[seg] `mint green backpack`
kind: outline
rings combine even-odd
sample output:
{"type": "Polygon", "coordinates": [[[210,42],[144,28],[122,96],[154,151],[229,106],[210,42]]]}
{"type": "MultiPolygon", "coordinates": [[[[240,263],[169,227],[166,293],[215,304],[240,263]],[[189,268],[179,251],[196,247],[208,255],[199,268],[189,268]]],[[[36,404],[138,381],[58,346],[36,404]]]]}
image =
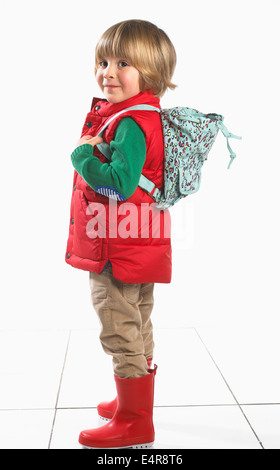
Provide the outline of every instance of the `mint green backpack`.
{"type": "MultiPolygon", "coordinates": [[[[137,110],[156,111],[160,113],[163,132],[165,153],[164,158],[164,187],[162,192],[155,185],[142,174],[139,181],[139,186],[148,193],[149,193],[156,203],[158,208],[163,209],[167,209],[183,198],[198,191],[201,180],[201,169],[212,147],[220,129],[227,140],[227,145],[230,155],[229,169],[236,155],[232,150],[229,144],[229,138],[242,139],[240,137],[230,133],[223,123],[223,116],[216,114],[204,114],[194,109],[185,107],[177,107],[169,109],[161,109],[148,105],[137,105],[123,110],[109,119],[101,130],[98,135],[101,136],[106,128],[115,118],[124,113],[131,110],[137,110]]],[[[96,146],[108,160],[111,160],[111,150],[107,143],[102,142],[96,146]]]]}

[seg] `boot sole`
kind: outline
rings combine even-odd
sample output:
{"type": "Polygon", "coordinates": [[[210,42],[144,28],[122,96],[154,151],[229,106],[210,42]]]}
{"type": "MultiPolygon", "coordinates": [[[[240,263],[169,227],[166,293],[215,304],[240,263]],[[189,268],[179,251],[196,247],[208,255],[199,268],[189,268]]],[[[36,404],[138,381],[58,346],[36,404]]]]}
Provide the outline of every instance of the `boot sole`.
{"type": "Polygon", "coordinates": [[[100,415],[98,415],[100,419],[106,421],[107,422],[111,421],[112,418],[106,418],[100,415]]]}
{"type": "Polygon", "coordinates": [[[144,449],[152,447],[154,443],[154,440],[153,442],[141,444],[133,445],[129,446],[117,447],[110,447],[102,448],[94,447],[90,447],[80,444],[83,449],[91,449],[89,450],[101,449],[105,450],[106,449],[126,449],[124,448],[140,449],[144,448],[144,449]]]}

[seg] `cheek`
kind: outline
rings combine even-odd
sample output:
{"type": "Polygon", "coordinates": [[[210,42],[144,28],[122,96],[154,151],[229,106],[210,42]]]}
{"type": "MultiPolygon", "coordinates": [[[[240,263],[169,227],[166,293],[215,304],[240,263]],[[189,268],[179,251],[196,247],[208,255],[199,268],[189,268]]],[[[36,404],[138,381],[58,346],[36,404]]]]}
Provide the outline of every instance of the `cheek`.
{"type": "Polygon", "coordinates": [[[135,90],[137,91],[139,87],[139,74],[137,73],[138,74],[134,73],[136,74],[128,74],[125,78],[125,83],[127,87],[133,90],[135,90]]]}
{"type": "Polygon", "coordinates": [[[97,71],[96,75],[95,76],[96,80],[99,85],[101,85],[103,80],[102,72],[101,71],[97,71]]]}

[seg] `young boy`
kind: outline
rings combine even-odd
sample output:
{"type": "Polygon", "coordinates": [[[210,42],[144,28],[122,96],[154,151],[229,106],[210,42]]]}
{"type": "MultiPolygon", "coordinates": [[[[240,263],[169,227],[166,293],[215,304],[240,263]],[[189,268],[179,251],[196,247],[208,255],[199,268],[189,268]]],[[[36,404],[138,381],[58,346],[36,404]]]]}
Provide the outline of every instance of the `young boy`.
{"type": "Polygon", "coordinates": [[[65,261],[74,267],[89,271],[92,301],[101,323],[100,339],[104,351],[112,356],[117,396],[112,402],[103,402],[98,407],[99,416],[112,420],[103,427],[81,432],[79,441],[83,446],[93,448],[149,447],[154,443],[153,408],[155,366],[151,369],[154,345],[151,318],[154,283],[171,283],[171,245],[168,213],[155,209],[151,191],[141,189],[138,185],[141,174],[148,179],[158,188],[162,190],[164,149],[160,115],[154,111],[126,110],[136,105],[151,105],[160,109],[159,97],[168,89],[176,87],[171,81],[176,62],[176,53],[168,36],[153,24],[143,20],[128,20],[112,26],[102,36],[96,47],[96,80],[106,99],[94,98],[82,131],[82,136],[71,157],[75,169],[71,207],[70,229],[65,261]],[[104,142],[108,144],[112,153],[111,161],[106,160],[102,152],[104,142]],[[110,123],[100,138],[98,134],[104,125],[111,117],[127,109],[110,123]]]}

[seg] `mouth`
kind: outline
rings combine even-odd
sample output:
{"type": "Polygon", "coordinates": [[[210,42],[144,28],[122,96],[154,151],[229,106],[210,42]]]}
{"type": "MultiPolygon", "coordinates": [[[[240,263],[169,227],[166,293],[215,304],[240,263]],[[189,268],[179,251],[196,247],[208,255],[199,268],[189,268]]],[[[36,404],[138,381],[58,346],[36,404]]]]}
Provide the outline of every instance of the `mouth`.
{"type": "Polygon", "coordinates": [[[119,88],[119,86],[115,85],[110,85],[106,84],[105,83],[104,88],[119,88]]]}

